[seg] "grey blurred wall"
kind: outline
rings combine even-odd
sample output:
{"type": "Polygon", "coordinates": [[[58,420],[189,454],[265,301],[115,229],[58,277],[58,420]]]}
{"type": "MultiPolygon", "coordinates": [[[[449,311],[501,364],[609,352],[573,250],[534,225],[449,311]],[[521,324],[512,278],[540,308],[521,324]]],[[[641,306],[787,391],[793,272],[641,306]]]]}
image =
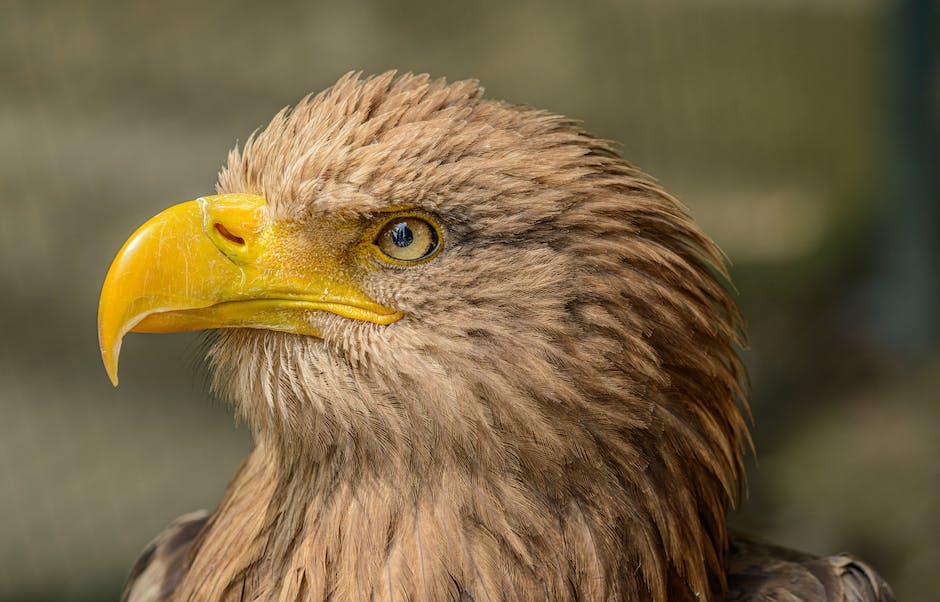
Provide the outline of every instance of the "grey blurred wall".
{"type": "Polygon", "coordinates": [[[393,68],[482,81],[489,97],[534,105],[581,119],[595,134],[619,141],[623,155],[656,177],[686,204],[728,254],[751,333],[754,431],[760,466],[751,466],[750,496],[731,520],[737,525],[787,544],[825,554],[849,549],[871,560],[895,587],[900,599],[928,599],[940,590],[940,467],[940,358],[936,335],[936,107],[936,12],[928,2],[770,0],[440,3],[429,1],[271,2],[7,2],[0,4],[0,518],[0,599],[114,599],[130,564],[149,539],[176,515],[215,504],[251,441],[221,401],[208,399],[199,335],[129,336],[124,346],[121,388],[111,389],[99,360],[95,329],[97,294],[110,260],[130,231],[165,206],[210,192],[225,153],[282,107],[327,86],[349,69],[374,73],[393,68]]]}

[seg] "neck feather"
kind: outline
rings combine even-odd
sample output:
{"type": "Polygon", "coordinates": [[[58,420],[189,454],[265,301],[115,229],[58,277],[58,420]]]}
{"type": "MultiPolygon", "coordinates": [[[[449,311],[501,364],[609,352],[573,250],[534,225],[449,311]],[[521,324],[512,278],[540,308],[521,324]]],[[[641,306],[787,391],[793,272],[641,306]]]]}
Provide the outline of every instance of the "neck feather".
{"type": "MultiPolygon", "coordinates": [[[[174,596],[178,599],[252,599],[313,600],[374,598],[457,599],[468,593],[474,599],[499,600],[512,591],[512,599],[693,599],[696,592],[678,573],[657,533],[650,531],[650,511],[627,497],[632,491],[597,488],[589,494],[557,499],[520,481],[493,474],[471,474],[455,467],[438,466],[420,486],[401,469],[348,475],[348,461],[339,454],[313,466],[286,462],[276,448],[262,441],[246,459],[197,544],[192,564],[174,596]]],[[[710,590],[697,590],[705,600],[710,590]]]]}

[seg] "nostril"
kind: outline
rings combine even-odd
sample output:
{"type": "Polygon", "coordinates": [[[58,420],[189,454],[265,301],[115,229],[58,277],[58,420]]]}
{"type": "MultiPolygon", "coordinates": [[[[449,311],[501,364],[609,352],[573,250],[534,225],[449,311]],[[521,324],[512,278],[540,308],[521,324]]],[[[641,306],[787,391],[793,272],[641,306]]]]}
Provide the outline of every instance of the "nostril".
{"type": "Polygon", "coordinates": [[[243,238],[239,237],[232,233],[227,229],[220,223],[216,222],[214,225],[215,230],[223,237],[228,240],[236,244],[241,245],[245,245],[245,241],[243,238]]]}

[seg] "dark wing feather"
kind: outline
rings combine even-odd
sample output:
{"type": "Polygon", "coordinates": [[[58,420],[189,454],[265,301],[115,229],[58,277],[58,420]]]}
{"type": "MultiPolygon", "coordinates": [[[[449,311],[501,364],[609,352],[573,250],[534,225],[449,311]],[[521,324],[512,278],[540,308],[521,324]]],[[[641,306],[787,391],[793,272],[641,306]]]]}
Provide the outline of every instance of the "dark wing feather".
{"type": "Polygon", "coordinates": [[[752,601],[757,602],[894,602],[894,596],[889,586],[870,566],[848,554],[842,554],[826,557],[816,557],[736,534],[732,536],[728,560],[728,602],[752,601]]]}
{"type": "Polygon", "coordinates": [[[143,551],[130,572],[120,602],[155,602],[168,599],[184,575],[189,561],[189,552],[194,542],[206,523],[210,513],[204,511],[198,511],[181,516],[155,538],[143,551]]]}

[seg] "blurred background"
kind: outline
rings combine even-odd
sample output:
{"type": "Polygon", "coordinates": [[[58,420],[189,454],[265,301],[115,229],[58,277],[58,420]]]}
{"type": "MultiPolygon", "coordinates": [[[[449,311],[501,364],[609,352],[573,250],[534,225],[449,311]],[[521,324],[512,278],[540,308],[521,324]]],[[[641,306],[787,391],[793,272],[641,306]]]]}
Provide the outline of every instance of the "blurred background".
{"type": "Polygon", "coordinates": [[[622,153],[675,193],[728,254],[752,339],[745,357],[751,373],[757,463],[750,461],[749,495],[731,520],[738,527],[817,554],[850,550],[875,564],[903,600],[935,599],[940,580],[940,351],[938,336],[940,207],[937,135],[938,112],[938,6],[925,0],[674,0],[441,3],[430,0],[318,2],[5,2],[0,5],[0,552],[0,600],[115,600],[130,565],[148,540],[180,513],[214,506],[251,441],[222,402],[208,400],[198,335],[131,336],[125,341],[120,389],[111,388],[99,359],[95,329],[98,291],[112,256],[135,227],[167,205],[209,193],[226,152],[281,108],[354,68],[373,73],[393,68],[482,81],[489,96],[545,108],[581,119],[591,132],[620,142],[622,153]]]}

